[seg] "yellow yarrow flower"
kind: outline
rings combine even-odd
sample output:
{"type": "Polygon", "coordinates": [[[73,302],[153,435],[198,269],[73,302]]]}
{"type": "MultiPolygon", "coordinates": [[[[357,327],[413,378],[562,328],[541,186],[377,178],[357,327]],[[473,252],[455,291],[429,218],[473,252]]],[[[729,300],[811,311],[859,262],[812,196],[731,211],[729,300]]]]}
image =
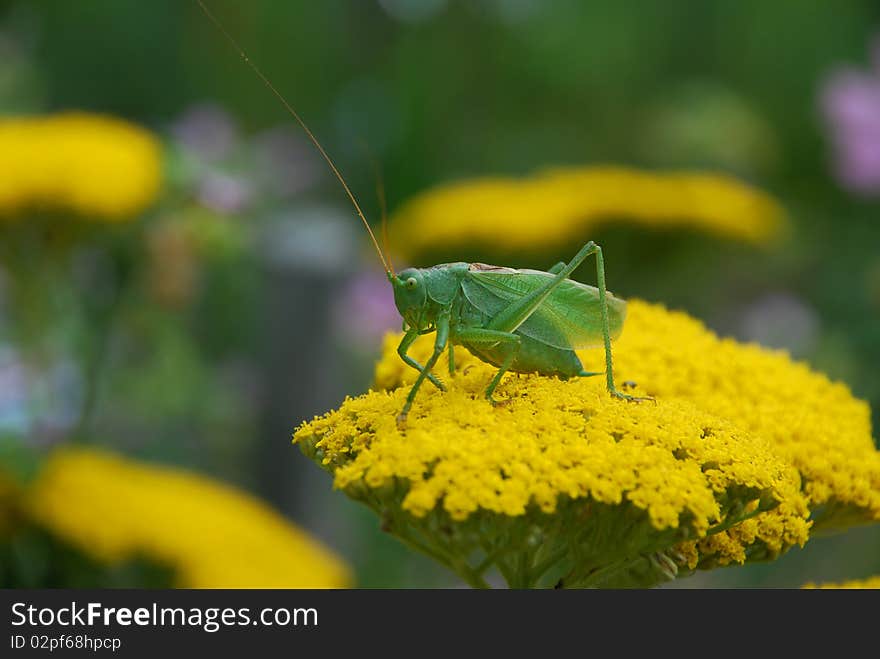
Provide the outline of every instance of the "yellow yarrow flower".
{"type": "MultiPolygon", "coordinates": [[[[614,346],[615,378],[635,381],[650,394],[661,399],[685,401],[770,441],[775,449],[801,472],[816,524],[824,530],[880,520],[880,456],[872,440],[870,410],[866,402],[854,398],[845,384],[833,382],[802,363],[793,362],[784,351],[770,350],[718,337],[701,323],[685,314],[631,299],[623,334],[614,346]]],[[[376,386],[390,389],[413,379],[409,367],[396,358],[394,338],[388,338],[382,360],[376,366],[376,386]]],[[[605,358],[601,349],[578,352],[587,371],[603,371],[605,358]]],[[[429,336],[414,351],[415,359],[424,358],[432,349],[429,336]]],[[[467,355],[477,366],[483,364],[467,355]]]]}
{"type": "Polygon", "coordinates": [[[119,222],[134,217],[155,201],[161,184],[162,158],[160,143],[149,131],[125,121],[107,116],[71,112],[44,117],[17,117],[0,119],[0,216],[11,217],[30,210],[72,211],[88,219],[119,222]]]}
{"type": "Polygon", "coordinates": [[[179,588],[330,588],[347,586],[352,578],[348,568],[339,558],[254,497],[210,479],[180,469],[146,464],[97,450],[61,449],[53,454],[26,493],[23,506],[27,515],[57,536],[100,561],[111,564],[143,556],[174,568],[179,588]]]}
{"type": "Polygon", "coordinates": [[[804,586],[807,589],[880,589],[880,576],[875,576],[866,579],[858,580],[851,580],[838,583],[830,583],[818,584],[811,583],[804,586]]]}
{"type": "Polygon", "coordinates": [[[785,223],[785,211],[771,196],[728,176],[702,173],[657,173],[621,167],[590,167],[546,170],[526,178],[483,178],[445,184],[423,192],[404,204],[392,217],[389,228],[403,257],[414,260],[424,253],[460,245],[499,252],[556,248],[594,236],[597,228],[606,223],[623,221],[650,228],[685,227],[755,244],[766,244],[779,234],[785,223]]]}
{"type": "MultiPolygon", "coordinates": [[[[637,381],[646,391],[664,400],[684,400],[770,442],[775,450],[799,470],[817,527],[827,530],[880,520],[880,456],[873,441],[869,405],[853,396],[846,385],[830,381],[825,375],[811,370],[806,364],[793,362],[785,352],[719,338],[698,321],[685,314],[635,300],[630,302],[624,333],[615,344],[615,372],[623,378],[637,381]]],[[[603,370],[603,356],[596,351],[581,352],[586,370],[603,370]]]]}
{"type": "MultiPolygon", "coordinates": [[[[515,585],[536,585],[554,557],[565,585],[648,585],[674,574],[677,568],[706,568],[736,562],[773,558],[808,539],[811,512],[827,527],[880,518],[880,458],[871,439],[867,405],[853,398],[845,388],[778,353],[717,338],[698,321],[655,305],[631,300],[623,336],[615,343],[615,377],[638,382],[641,392],[657,396],[657,404],[621,402],[608,396],[603,378],[561,380],[537,375],[507,375],[495,394],[509,403],[492,409],[481,394],[496,370],[462,350],[456,352],[457,370],[445,394],[427,385],[420,391],[403,435],[394,424],[415,374],[395,353],[399,337],[389,336],[375,372],[379,390],[345,402],[339,409],[300,427],[293,440],[334,474],[334,485],[379,511],[392,533],[438,558],[477,585],[482,571],[468,558],[479,552],[515,585]],[[815,457],[824,449],[837,458],[827,470],[815,457]]],[[[587,370],[602,371],[602,350],[581,352],[587,370]]],[[[409,351],[416,360],[427,358],[434,337],[425,336],[409,351]]]]}

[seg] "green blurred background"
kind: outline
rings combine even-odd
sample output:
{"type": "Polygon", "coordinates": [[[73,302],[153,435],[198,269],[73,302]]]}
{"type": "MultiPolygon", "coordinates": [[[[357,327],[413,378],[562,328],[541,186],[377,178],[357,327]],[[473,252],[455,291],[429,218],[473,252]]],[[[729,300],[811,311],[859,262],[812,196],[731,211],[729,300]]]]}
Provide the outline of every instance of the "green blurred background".
{"type": "MultiPolygon", "coordinates": [[[[855,165],[880,170],[880,52],[871,40],[880,37],[880,4],[871,0],[831,3],[783,1],[591,2],[572,0],[330,0],[323,2],[213,0],[211,8],[322,140],[371,216],[378,217],[371,156],[381,163],[390,208],[434,184],[473,176],[528,173],[549,165],[610,164],[729,172],[773,194],[788,210],[793,228],[784,243],[763,249],[684,231],[652,232],[620,226],[591,237],[605,245],[609,283],[616,293],[685,309],[721,333],[789,350],[871,402],[875,429],[880,416],[880,185],[869,170],[854,182],[835,135],[867,152],[855,165]],[[869,91],[851,102],[870,117],[855,128],[837,125],[826,107],[851,101],[830,97],[828,81],[850,69],[869,91]]],[[[118,115],[153,129],[167,146],[167,189],[153,217],[216,215],[224,220],[194,258],[184,296],[170,304],[155,303],[143,281],[126,298],[101,358],[101,384],[86,423],[90,441],[128,454],[189,467],[257,492],[354,564],[359,586],[457,586],[455,579],[382,534],[373,515],[346,500],[288,441],[294,426],[368,387],[383,328],[396,326],[389,292],[374,284],[379,270],[340,188],[281,107],[192,1],[87,0],[46,2],[0,0],[0,113],[11,114],[77,109],[118,115]]],[[[812,542],[771,565],[721,570],[677,582],[687,586],[787,586],[880,573],[880,533],[875,527],[812,542]]],[[[40,379],[22,394],[4,375],[2,430],[8,442],[39,449],[66,440],[84,398],[82,377],[40,379]]],[[[55,327],[60,352],[89,350],[101,320],[87,314],[65,314],[55,327]]],[[[95,283],[114,270],[97,245],[83,252],[72,295],[102,295],[95,283]]],[[[552,265],[579,247],[574,243],[566,253],[532,253],[509,266],[552,265]]],[[[11,344],[4,344],[5,365],[13,362],[11,344]]],[[[462,258],[454,253],[437,253],[436,261],[462,258]]]]}

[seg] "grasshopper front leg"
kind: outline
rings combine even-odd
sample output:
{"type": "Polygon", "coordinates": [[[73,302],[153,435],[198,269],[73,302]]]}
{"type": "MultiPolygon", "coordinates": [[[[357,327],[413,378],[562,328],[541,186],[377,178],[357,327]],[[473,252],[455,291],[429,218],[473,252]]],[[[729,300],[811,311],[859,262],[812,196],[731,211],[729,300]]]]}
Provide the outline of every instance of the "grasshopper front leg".
{"type": "MultiPolygon", "coordinates": [[[[420,369],[420,373],[409,393],[402,411],[397,418],[398,427],[403,428],[418,390],[426,377],[431,379],[442,391],[446,391],[443,385],[430,373],[447,344],[449,332],[449,317],[447,313],[439,317],[436,324],[437,330],[433,353],[424,366],[420,369]]],[[[401,348],[407,340],[408,333],[401,342],[401,348]]],[[[405,347],[408,348],[414,339],[411,339],[405,347]]]]}
{"type": "MultiPolygon", "coordinates": [[[[423,332],[413,329],[408,329],[397,349],[398,354],[405,363],[421,373],[426,369],[421,364],[407,354],[409,349],[418,336],[420,336],[423,332]]],[[[427,376],[430,381],[441,391],[447,391],[442,382],[435,376],[429,372],[427,376]]]]}

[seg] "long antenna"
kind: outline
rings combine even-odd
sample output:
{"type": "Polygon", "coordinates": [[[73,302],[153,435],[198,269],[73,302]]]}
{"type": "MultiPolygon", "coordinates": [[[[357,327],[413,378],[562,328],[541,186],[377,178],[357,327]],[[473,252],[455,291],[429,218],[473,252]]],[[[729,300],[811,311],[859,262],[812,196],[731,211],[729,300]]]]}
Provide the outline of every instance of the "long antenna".
{"type": "Polygon", "coordinates": [[[389,245],[387,205],[383,178],[381,168],[376,164],[377,188],[377,195],[379,200],[381,216],[381,224],[383,248],[388,260],[390,266],[393,272],[393,264],[391,260],[391,255],[389,245]]]}
{"type": "Polygon", "coordinates": [[[262,72],[257,65],[253,63],[243,49],[208,8],[202,0],[195,0],[203,11],[225,37],[240,56],[277,98],[302,128],[327,163],[347,194],[366,229],[378,254],[386,273],[394,274],[392,269],[382,252],[371,228],[355,197],[339,171],[330,157],[300,116],[262,72]]]}
{"type": "Polygon", "coordinates": [[[394,268],[389,247],[389,242],[387,226],[387,206],[384,182],[381,165],[365,140],[359,138],[359,142],[365,153],[367,158],[370,162],[374,177],[376,193],[380,209],[381,216],[382,244],[383,249],[392,272],[394,268]]]}

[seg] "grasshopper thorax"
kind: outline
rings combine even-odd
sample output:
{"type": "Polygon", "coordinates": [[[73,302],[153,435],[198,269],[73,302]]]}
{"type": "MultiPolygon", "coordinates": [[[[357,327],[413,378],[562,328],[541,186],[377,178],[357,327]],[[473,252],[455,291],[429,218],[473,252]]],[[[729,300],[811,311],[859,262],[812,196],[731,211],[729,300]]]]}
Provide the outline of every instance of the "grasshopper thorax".
{"type": "Polygon", "coordinates": [[[423,330],[434,326],[438,316],[443,309],[449,308],[459,291],[461,279],[467,273],[467,263],[452,263],[439,265],[424,269],[410,268],[388,276],[393,288],[395,303],[407,326],[414,329],[423,330]]]}

